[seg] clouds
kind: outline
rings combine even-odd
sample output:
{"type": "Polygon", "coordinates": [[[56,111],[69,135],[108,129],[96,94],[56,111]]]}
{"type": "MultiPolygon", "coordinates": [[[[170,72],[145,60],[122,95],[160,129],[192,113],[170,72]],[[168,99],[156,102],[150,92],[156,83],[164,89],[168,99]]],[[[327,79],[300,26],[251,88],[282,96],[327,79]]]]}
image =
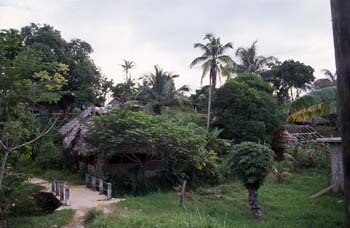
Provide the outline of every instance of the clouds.
{"type": "Polygon", "coordinates": [[[316,76],[320,76],[319,69],[328,68],[334,71],[333,47],[329,5],[327,1],[311,0],[257,0],[253,1],[239,0],[145,0],[131,1],[95,0],[91,1],[73,0],[54,1],[50,0],[32,0],[18,1],[0,0],[0,28],[7,28],[12,27],[19,28],[33,22],[47,23],[62,31],[62,35],[67,39],[80,38],[90,43],[95,50],[93,57],[97,65],[101,67],[102,72],[116,81],[122,80],[122,70],[119,65],[123,58],[133,60],[138,64],[132,75],[138,76],[153,70],[153,65],[158,64],[166,70],[178,73],[177,85],[190,84],[195,90],[200,84],[200,69],[189,69],[189,64],[191,60],[201,54],[199,50],[193,49],[193,42],[200,42],[205,33],[212,32],[222,37],[223,42],[233,41],[235,47],[248,45],[255,40],[259,40],[258,46],[260,55],[274,55],[282,60],[291,58],[302,61],[313,66],[316,71],[316,76]]]}

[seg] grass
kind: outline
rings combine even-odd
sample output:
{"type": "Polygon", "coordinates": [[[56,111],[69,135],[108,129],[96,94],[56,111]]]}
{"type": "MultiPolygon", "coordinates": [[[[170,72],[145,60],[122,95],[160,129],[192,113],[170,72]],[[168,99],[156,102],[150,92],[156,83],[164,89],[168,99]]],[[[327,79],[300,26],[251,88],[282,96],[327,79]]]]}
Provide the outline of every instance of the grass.
{"type": "Polygon", "coordinates": [[[11,194],[8,199],[13,206],[9,212],[8,223],[8,227],[15,228],[41,228],[60,227],[64,225],[69,223],[72,218],[74,214],[74,210],[70,210],[54,211],[52,214],[51,211],[46,211],[39,207],[36,201],[33,196],[35,194],[42,190],[41,186],[30,184],[25,184],[11,194]]]}
{"type": "Polygon", "coordinates": [[[343,219],[343,202],[340,194],[331,193],[316,199],[311,199],[310,196],[328,185],[326,172],[317,170],[308,170],[301,174],[295,174],[288,179],[288,182],[278,183],[270,178],[259,191],[259,198],[263,213],[265,218],[265,222],[261,223],[256,222],[250,215],[247,203],[247,191],[241,184],[237,182],[221,185],[211,189],[200,189],[195,192],[193,199],[186,199],[184,208],[179,208],[179,198],[177,194],[173,192],[163,193],[156,193],[143,197],[130,197],[114,206],[113,213],[106,215],[97,215],[93,221],[87,225],[89,228],[138,227],[155,227],[159,228],[186,227],[247,227],[274,227],[278,228],[287,227],[325,227],[333,228],[344,226],[343,219]]]}
{"type": "Polygon", "coordinates": [[[85,183],[85,177],[84,177],[80,174],[76,173],[72,173],[69,169],[48,169],[44,170],[38,167],[28,166],[24,166],[19,169],[18,168],[18,172],[22,172],[32,176],[35,177],[44,179],[49,180],[55,179],[59,181],[63,181],[78,185],[84,185],[85,183]]]}
{"type": "Polygon", "coordinates": [[[47,228],[60,227],[65,225],[69,223],[69,222],[72,218],[74,214],[74,210],[69,209],[69,210],[56,211],[56,212],[47,215],[41,216],[35,216],[21,217],[11,218],[9,222],[9,227],[14,228],[47,228]]]}

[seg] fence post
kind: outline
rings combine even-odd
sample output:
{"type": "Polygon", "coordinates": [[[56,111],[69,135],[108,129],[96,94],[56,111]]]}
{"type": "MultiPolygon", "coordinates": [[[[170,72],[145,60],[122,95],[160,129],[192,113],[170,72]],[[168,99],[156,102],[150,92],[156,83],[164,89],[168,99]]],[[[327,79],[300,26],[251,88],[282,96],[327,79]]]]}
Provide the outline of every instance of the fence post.
{"type": "Polygon", "coordinates": [[[69,188],[65,188],[65,206],[69,206],[70,204],[70,189],[69,188]]]}
{"type": "Polygon", "coordinates": [[[112,188],[111,183],[107,183],[107,198],[110,199],[112,198],[112,188]]]}
{"type": "Polygon", "coordinates": [[[92,188],[95,192],[96,188],[96,177],[94,176],[92,176],[92,188]]]}
{"type": "Polygon", "coordinates": [[[100,195],[103,194],[103,180],[101,179],[99,179],[99,193],[100,195]]]}
{"type": "Polygon", "coordinates": [[[64,185],[62,182],[60,185],[60,201],[63,201],[64,199],[64,185]]]}
{"type": "Polygon", "coordinates": [[[51,186],[51,192],[55,192],[55,179],[52,179],[51,186]]]}
{"type": "Polygon", "coordinates": [[[57,181],[55,181],[55,186],[56,196],[60,195],[59,194],[59,189],[60,191],[59,186],[59,182],[57,181]]]}
{"type": "Polygon", "coordinates": [[[85,178],[86,187],[89,187],[89,174],[87,174],[86,173],[85,178]]]}

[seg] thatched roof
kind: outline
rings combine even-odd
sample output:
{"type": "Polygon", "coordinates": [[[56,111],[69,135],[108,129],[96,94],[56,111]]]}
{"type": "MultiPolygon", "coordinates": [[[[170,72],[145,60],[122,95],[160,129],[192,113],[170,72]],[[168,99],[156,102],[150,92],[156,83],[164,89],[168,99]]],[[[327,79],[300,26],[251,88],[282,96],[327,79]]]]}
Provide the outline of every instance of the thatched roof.
{"type": "Polygon", "coordinates": [[[88,152],[92,150],[92,146],[84,140],[84,136],[88,131],[88,127],[87,129],[86,123],[88,123],[92,116],[96,115],[100,115],[106,113],[106,109],[99,107],[91,107],[79,113],[80,115],[74,118],[64,125],[58,130],[59,134],[63,137],[63,147],[70,152],[85,156],[88,152]]]}

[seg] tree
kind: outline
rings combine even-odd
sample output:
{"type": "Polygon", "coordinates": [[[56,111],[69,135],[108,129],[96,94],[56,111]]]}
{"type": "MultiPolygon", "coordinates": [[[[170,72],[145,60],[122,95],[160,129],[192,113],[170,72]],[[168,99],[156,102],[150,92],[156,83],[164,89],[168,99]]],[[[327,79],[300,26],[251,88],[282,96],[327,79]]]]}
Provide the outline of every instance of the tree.
{"type": "Polygon", "coordinates": [[[32,68],[32,73],[28,73],[27,76],[30,79],[33,72],[37,72],[36,66],[54,63],[62,63],[68,66],[66,78],[68,82],[62,89],[68,92],[61,98],[58,104],[66,111],[74,106],[80,107],[91,104],[97,104],[100,102],[101,92],[103,81],[102,77],[99,71],[90,56],[93,51],[91,45],[86,42],[79,39],[74,39],[69,42],[63,39],[59,31],[48,25],[41,25],[32,23],[28,26],[23,27],[21,30],[21,34],[23,41],[23,45],[31,50],[34,55],[37,56],[36,64],[31,64],[32,68]]]}
{"type": "Polygon", "coordinates": [[[220,38],[215,36],[212,34],[207,34],[203,39],[209,41],[205,44],[199,43],[195,43],[194,46],[196,48],[200,48],[204,52],[202,56],[196,58],[191,62],[190,66],[191,68],[196,65],[201,64],[202,72],[201,83],[208,72],[209,72],[209,92],[208,103],[207,126],[208,131],[210,127],[211,101],[212,103],[212,91],[216,86],[217,78],[220,77],[220,74],[230,79],[230,74],[228,70],[223,65],[233,65],[234,63],[230,56],[223,54],[229,49],[233,49],[233,43],[229,42],[223,45],[221,43],[220,38]]]}
{"type": "Polygon", "coordinates": [[[252,73],[259,74],[266,69],[267,66],[276,62],[277,60],[276,58],[272,56],[266,57],[257,55],[257,45],[256,45],[258,41],[254,41],[251,46],[247,48],[241,47],[239,47],[236,51],[236,55],[239,59],[241,63],[237,65],[236,69],[234,68],[233,67],[233,71],[237,73],[246,72],[252,73]]]}
{"type": "Polygon", "coordinates": [[[261,73],[261,75],[264,79],[272,84],[275,89],[278,98],[279,104],[284,104],[300,96],[302,92],[311,89],[311,84],[315,78],[313,74],[314,70],[312,67],[298,61],[291,60],[287,60],[282,63],[278,62],[270,67],[271,69],[261,73]]]}
{"type": "Polygon", "coordinates": [[[126,82],[131,79],[131,75],[129,71],[130,70],[134,68],[135,67],[135,63],[133,61],[123,60],[124,62],[125,63],[120,65],[122,66],[124,73],[125,71],[125,80],[126,82]]]}
{"type": "Polygon", "coordinates": [[[221,137],[232,140],[237,143],[244,141],[264,142],[271,143],[272,136],[276,129],[280,126],[281,122],[280,114],[277,108],[277,100],[272,94],[272,88],[263,79],[256,75],[248,73],[244,73],[235,78],[228,81],[221,87],[217,90],[214,102],[214,113],[215,119],[214,126],[223,129],[221,137]]]}
{"type": "Polygon", "coordinates": [[[225,162],[224,167],[229,170],[232,174],[237,176],[245,186],[248,190],[249,194],[249,205],[251,213],[257,220],[262,220],[262,215],[258,201],[258,190],[263,183],[265,179],[269,172],[272,168],[274,152],[266,146],[258,144],[251,142],[244,142],[233,147],[225,162]]]}
{"type": "Polygon", "coordinates": [[[350,9],[350,1],[342,0],[331,0],[331,6],[332,22],[334,42],[337,78],[338,100],[338,112],[340,119],[340,129],[342,141],[341,146],[343,160],[344,174],[344,185],[345,207],[345,221],[346,227],[350,228],[350,154],[350,109],[349,111],[350,103],[350,61],[350,47],[349,43],[350,37],[350,19],[349,15],[350,9]]]}

